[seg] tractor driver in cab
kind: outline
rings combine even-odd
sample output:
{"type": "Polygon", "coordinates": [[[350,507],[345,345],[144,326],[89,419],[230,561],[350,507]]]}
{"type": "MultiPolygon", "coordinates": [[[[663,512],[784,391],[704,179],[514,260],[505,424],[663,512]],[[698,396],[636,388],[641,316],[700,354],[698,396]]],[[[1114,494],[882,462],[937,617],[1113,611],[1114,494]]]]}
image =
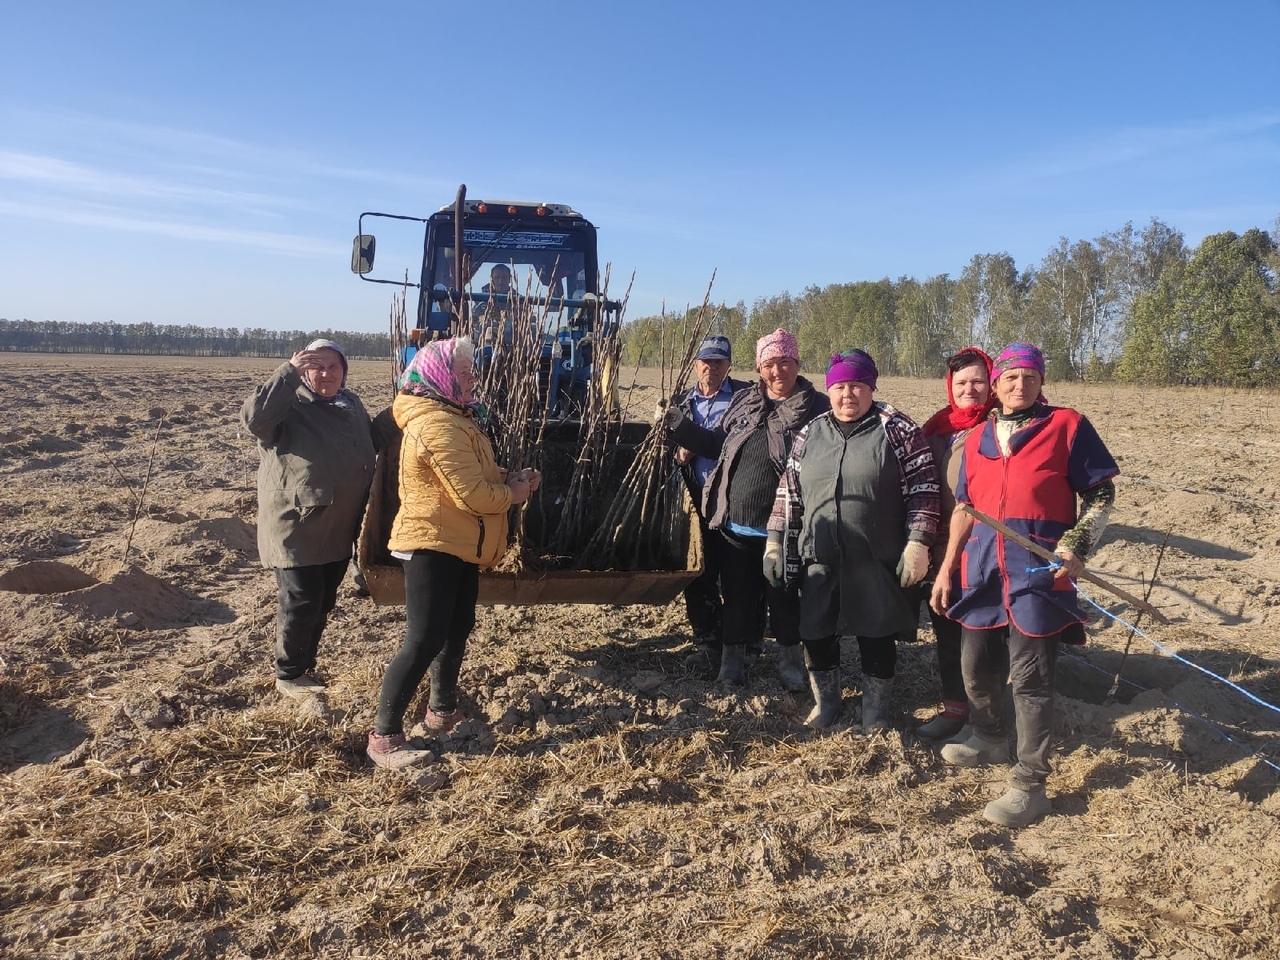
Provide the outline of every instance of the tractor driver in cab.
{"type": "Polygon", "coordinates": [[[512,271],[508,265],[499,263],[493,266],[490,272],[490,281],[482,286],[481,293],[491,294],[491,299],[476,305],[476,325],[478,333],[477,341],[482,345],[482,362],[489,359],[497,342],[509,345],[512,341],[513,327],[513,307],[508,298],[512,291],[512,271]]]}
{"type": "Polygon", "coordinates": [[[482,293],[506,295],[510,293],[512,277],[510,266],[504,264],[496,264],[491,270],[489,283],[482,286],[482,293]]]}

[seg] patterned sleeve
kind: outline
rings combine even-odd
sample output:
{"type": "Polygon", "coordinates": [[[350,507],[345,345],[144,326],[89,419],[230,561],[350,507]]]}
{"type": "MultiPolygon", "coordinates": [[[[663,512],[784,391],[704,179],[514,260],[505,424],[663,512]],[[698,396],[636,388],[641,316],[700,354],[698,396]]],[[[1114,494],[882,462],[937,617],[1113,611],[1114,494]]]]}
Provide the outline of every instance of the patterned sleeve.
{"type": "Polygon", "coordinates": [[[1086,559],[1106,528],[1115,501],[1115,486],[1113,481],[1107,480],[1080,493],[1082,504],[1080,515],[1075,525],[1060,538],[1057,548],[1069,550],[1082,560],[1086,559]]]}
{"type": "Polygon", "coordinates": [[[784,532],[797,535],[802,525],[804,509],[800,486],[800,462],[807,440],[808,426],[805,426],[793,439],[781,478],[775,494],[775,500],[767,528],[772,532],[784,532]]]}
{"type": "Polygon", "coordinates": [[[804,507],[800,484],[801,461],[808,437],[808,424],[792,440],[784,469],[775,497],[774,509],[769,521],[768,527],[771,538],[776,530],[782,531],[784,550],[784,581],[789,584],[798,582],[804,568],[799,549],[800,536],[803,523],[804,507]]]}
{"type": "Polygon", "coordinates": [[[1119,474],[1119,468],[1103,441],[1086,416],[1081,416],[1072,439],[1068,457],[1068,479],[1071,486],[1081,498],[1080,516],[1075,525],[1059,539],[1059,549],[1068,549],[1082,559],[1086,558],[1102,536],[1109,519],[1115,498],[1115,489],[1113,478],[1119,474]]]}
{"type": "Polygon", "coordinates": [[[932,545],[936,536],[941,510],[939,481],[937,467],[929,444],[920,428],[909,418],[885,404],[882,412],[886,434],[899,466],[901,486],[906,508],[908,538],[932,545]]]}

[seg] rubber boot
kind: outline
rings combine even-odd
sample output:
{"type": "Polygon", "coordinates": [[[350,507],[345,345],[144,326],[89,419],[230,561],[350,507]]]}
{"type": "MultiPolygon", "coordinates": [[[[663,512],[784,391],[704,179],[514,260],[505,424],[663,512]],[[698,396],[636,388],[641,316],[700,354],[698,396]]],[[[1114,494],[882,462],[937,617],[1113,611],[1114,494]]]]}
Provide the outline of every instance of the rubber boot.
{"type": "Polygon", "coordinates": [[[805,664],[803,647],[799,644],[788,646],[780,646],[779,650],[778,671],[779,678],[785,690],[792,692],[799,692],[805,690],[809,685],[809,679],[805,664]]]}
{"type": "Polygon", "coordinates": [[[829,670],[819,671],[809,670],[808,677],[816,705],[804,721],[808,726],[818,729],[827,729],[838,720],[842,710],[842,691],[839,668],[834,668],[829,670]]]}
{"type": "Polygon", "coordinates": [[[1052,806],[1042,786],[1037,789],[1026,790],[1014,787],[1009,789],[1002,797],[987,804],[983,813],[984,818],[996,824],[1015,829],[1023,828],[1041,819],[1052,810],[1052,806]]]}
{"type": "Polygon", "coordinates": [[[726,687],[739,688],[746,685],[747,678],[746,655],[745,646],[740,643],[730,644],[726,643],[722,648],[720,668],[716,683],[726,687]]]}
{"type": "Polygon", "coordinates": [[[990,741],[980,736],[974,731],[970,738],[963,742],[950,742],[942,747],[941,756],[944,761],[953,765],[967,767],[976,767],[994,763],[1008,762],[1008,744],[1006,740],[990,741]]]}
{"type": "Polygon", "coordinates": [[[885,679],[864,675],[862,681],[862,711],[861,727],[864,733],[889,729],[887,714],[889,695],[892,682],[892,678],[885,679]]]}

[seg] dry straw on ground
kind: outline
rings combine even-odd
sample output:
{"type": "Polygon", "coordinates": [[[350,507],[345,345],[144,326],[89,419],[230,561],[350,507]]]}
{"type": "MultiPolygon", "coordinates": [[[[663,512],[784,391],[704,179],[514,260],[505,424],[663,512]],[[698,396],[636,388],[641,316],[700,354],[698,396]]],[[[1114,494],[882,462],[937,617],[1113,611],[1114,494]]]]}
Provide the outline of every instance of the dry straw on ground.
{"type": "MultiPolygon", "coordinates": [[[[799,725],[809,698],[782,693],[768,648],[745,697],[723,697],[683,664],[691,641],[680,607],[482,608],[463,674],[468,722],[434,744],[440,761],[413,779],[374,772],[361,755],[384,664],[399,642],[403,614],[344,592],[321,651],[331,691],[327,710],[299,711],[273,693],[269,660],[275,585],[256,564],[244,463],[254,454],[235,424],[239,401],[274,363],[101,357],[89,373],[71,357],[10,358],[0,394],[10,419],[0,437],[0,762],[0,955],[19,957],[845,957],[1261,957],[1274,955],[1280,920],[1277,774],[1249,753],[1280,754],[1276,715],[1134,642],[1117,701],[1105,701],[1128,632],[1116,624],[1093,624],[1089,646],[1063,662],[1052,817],[1015,835],[978,817],[1005,770],[954,771],[905,730],[934,711],[937,694],[928,639],[901,646],[893,732],[871,739],[854,736],[857,652],[845,645],[846,713],[834,734],[816,737],[799,725]],[[132,483],[145,474],[159,415],[166,417],[126,571],[118,565],[132,520],[126,488],[101,457],[106,449],[132,483]],[[1231,744],[1191,715],[1223,722],[1231,744]]],[[[1280,522],[1278,414],[1251,394],[1058,386],[1053,398],[1081,407],[1096,423],[1126,471],[1112,528],[1094,563],[1101,574],[1140,593],[1166,529],[1172,532],[1152,599],[1175,623],[1151,634],[1273,702],[1280,700],[1280,655],[1274,638],[1280,522]],[[1239,438],[1234,425],[1257,420],[1258,434],[1239,438]]],[[[885,379],[880,394],[920,420],[940,403],[940,383],[885,379]]],[[[385,364],[353,364],[353,384],[368,399],[386,396],[385,364]]],[[[646,414],[660,391],[640,380],[629,397],[646,414]]]]}

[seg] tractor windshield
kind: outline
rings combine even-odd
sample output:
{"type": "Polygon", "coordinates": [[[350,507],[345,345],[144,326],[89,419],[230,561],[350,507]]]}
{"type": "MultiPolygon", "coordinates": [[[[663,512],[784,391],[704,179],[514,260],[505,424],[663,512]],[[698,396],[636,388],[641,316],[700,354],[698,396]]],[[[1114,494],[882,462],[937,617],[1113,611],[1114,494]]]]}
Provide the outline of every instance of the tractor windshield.
{"type": "MultiPolygon", "coordinates": [[[[516,227],[488,229],[469,228],[464,231],[464,240],[471,268],[468,286],[473,302],[485,302],[494,294],[505,295],[513,292],[523,297],[547,298],[549,308],[557,309],[559,305],[553,301],[565,298],[579,299],[588,291],[582,245],[585,238],[573,231],[531,231],[516,227]]],[[[453,248],[442,247],[431,286],[450,288],[453,282],[453,248]]]]}

